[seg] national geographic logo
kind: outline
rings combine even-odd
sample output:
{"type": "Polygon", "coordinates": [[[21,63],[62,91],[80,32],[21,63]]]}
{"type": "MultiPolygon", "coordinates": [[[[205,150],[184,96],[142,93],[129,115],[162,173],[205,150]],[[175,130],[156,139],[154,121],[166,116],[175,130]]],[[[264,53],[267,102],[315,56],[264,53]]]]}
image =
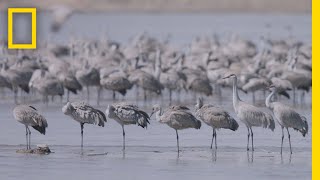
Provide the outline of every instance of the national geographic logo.
{"type": "Polygon", "coordinates": [[[36,49],[36,29],[37,24],[36,19],[36,12],[37,12],[36,8],[8,8],[8,49],[36,49]],[[16,14],[18,15],[23,14],[31,14],[31,43],[17,43],[15,42],[13,37],[17,35],[14,35],[14,27],[13,29],[14,23],[14,15],[16,14]]]}

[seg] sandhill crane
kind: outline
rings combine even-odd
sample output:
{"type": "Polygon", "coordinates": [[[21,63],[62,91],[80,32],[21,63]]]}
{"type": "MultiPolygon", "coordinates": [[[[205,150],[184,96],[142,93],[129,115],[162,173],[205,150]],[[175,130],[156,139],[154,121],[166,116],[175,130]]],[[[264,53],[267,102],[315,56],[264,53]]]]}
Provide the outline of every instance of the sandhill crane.
{"type": "Polygon", "coordinates": [[[202,98],[198,98],[196,106],[196,111],[195,116],[201,120],[208,125],[212,127],[213,131],[212,139],[210,148],[212,149],[213,143],[213,139],[215,139],[215,147],[217,150],[217,143],[216,138],[217,140],[216,130],[221,128],[228,129],[235,131],[237,130],[239,126],[237,122],[234,118],[230,116],[228,112],[218,107],[208,104],[204,105],[203,103],[203,99],[202,98]]]}
{"type": "Polygon", "coordinates": [[[84,67],[76,72],[76,77],[78,81],[79,81],[81,85],[87,88],[87,98],[88,104],[90,99],[89,86],[95,86],[98,88],[97,91],[97,103],[99,106],[100,94],[101,90],[100,81],[100,76],[99,71],[95,68],[90,67],[87,61],[84,67]]]}
{"type": "Polygon", "coordinates": [[[300,131],[304,138],[308,131],[308,124],[306,118],[297,113],[294,109],[290,107],[279,102],[271,102],[271,100],[272,96],[276,94],[278,90],[274,85],[270,85],[270,90],[272,91],[268,97],[267,97],[265,102],[267,107],[271,109],[272,110],[276,120],[277,120],[280,125],[282,129],[281,151],[280,153],[282,154],[283,141],[284,137],[284,133],[283,131],[285,127],[287,130],[289,142],[290,150],[291,155],[292,151],[290,137],[289,128],[293,128],[295,130],[300,131]]]}
{"type": "Polygon", "coordinates": [[[149,124],[150,117],[147,113],[139,109],[137,106],[125,103],[116,103],[118,104],[108,105],[108,106],[106,110],[107,117],[113,119],[117,122],[122,126],[123,136],[123,150],[125,150],[125,134],[124,125],[137,124],[143,128],[147,128],[147,124],[149,124]]]}
{"type": "Polygon", "coordinates": [[[62,97],[64,94],[64,88],[61,82],[54,76],[49,73],[49,72],[42,69],[35,70],[29,82],[29,87],[32,89],[34,89],[40,93],[44,98],[43,100],[47,105],[48,101],[48,96],[52,96],[58,95],[62,97]]]}
{"type": "Polygon", "coordinates": [[[150,118],[155,112],[156,114],[156,120],[161,123],[167,124],[168,126],[172,128],[176,131],[177,145],[178,155],[179,153],[179,141],[178,130],[180,130],[190,128],[200,129],[201,125],[201,121],[200,121],[189,112],[188,113],[188,108],[181,106],[172,106],[162,113],[162,108],[158,105],[154,105],[152,109],[152,114],[151,112],[150,118]]]}
{"type": "Polygon", "coordinates": [[[146,100],[146,91],[149,91],[154,92],[158,94],[161,94],[162,89],[164,88],[162,84],[152,75],[139,69],[137,69],[130,72],[129,73],[129,78],[128,78],[130,82],[140,87],[145,91],[144,94],[144,100],[146,100]]]}
{"type": "Polygon", "coordinates": [[[105,114],[101,111],[97,109],[94,108],[88,104],[84,102],[71,102],[73,103],[67,102],[67,104],[66,105],[62,107],[62,112],[66,115],[70,116],[72,118],[76,121],[80,123],[81,131],[81,147],[83,147],[83,131],[84,125],[85,123],[90,124],[94,124],[99,126],[104,127],[104,123],[108,121],[107,120],[105,114]]]}
{"type": "Polygon", "coordinates": [[[252,93],[253,104],[254,102],[255,104],[255,91],[261,90],[265,90],[270,84],[270,83],[267,79],[261,78],[251,78],[248,83],[244,84],[242,87],[242,89],[246,92],[251,91],[252,93]]]}
{"type": "Polygon", "coordinates": [[[234,79],[233,80],[233,105],[235,112],[237,116],[247,127],[248,132],[247,147],[247,151],[249,151],[249,145],[250,131],[251,133],[251,137],[252,151],[254,151],[253,142],[253,136],[252,127],[255,126],[272,129],[271,130],[273,131],[275,127],[274,119],[273,118],[270,114],[263,111],[262,109],[242,101],[239,97],[238,93],[237,82],[237,77],[235,74],[231,74],[223,79],[230,78],[234,79]]]}
{"type": "Polygon", "coordinates": [[[24,105],[19,105],[15,107],[13,111],[14,118],[19,122],[25,125],[26,131],[26,143],[27,149],[31,149],[30,145],[31,143],[31,132],[28,126],[31,126],[42,134],[45,135],[48,124],[44,116],[40,114],[37,110],[37,109],[32,106],[24,105]]]}
{"type": "Polygon", "coordinates": [[[14,92],[14,99],[15,103],[17,103],[17,99],[18,87],[19,87],[27,93],[29,93],[29,89],[28,84],[30,79],[32,75],[33,70],[27,68],[19,69],[14,68],[14,69],[8,67],[6,63],[4,63],[0,73],[5,78],[8,83],[10,83],[14,92]]]}
{"type": "Polygon", "coordinates": [[[66,6],[54,6],[52,9],[52,16],[51,31],[54,32],[58,32],[60,29],[62,25],[69,17],[72,13],[72,9],[66,6]]]}
{"type": "Polygon", "coordinates": [[[113,99],[115,99],[115,91],[116,91],[123,95],[123,96],[126,95],[127,90],[132,88],[133,84],[129,81],[124,73],[119,71],[118,71],[102,76],[100,72],[100,82],[101,86],[105,88],[113,91],[113,99]]]}
{"type": "Polygon", "coordinates": [[[58,78],[63,85],[67,90],[67,101],[69,101],[69,95],[70,91],[75,94],[77,94],[77,91],[81,91],[82,90],[82,86],[79,82],[74,75],[69,72],[65,73],[62,73],[58,75],[58,78]]]}
{"type": "Polygon", "coordinates": [[[285,91],[289,91],[293,89],[293,87],[290,81],[286,80],[287,79],[283,79],[276,77],[272,77],[274,78],[271,78],[272,85],[274,85],[278,90],[278,94],[286,96],[289,100],[290,99],[290,95],[285,91]]]}

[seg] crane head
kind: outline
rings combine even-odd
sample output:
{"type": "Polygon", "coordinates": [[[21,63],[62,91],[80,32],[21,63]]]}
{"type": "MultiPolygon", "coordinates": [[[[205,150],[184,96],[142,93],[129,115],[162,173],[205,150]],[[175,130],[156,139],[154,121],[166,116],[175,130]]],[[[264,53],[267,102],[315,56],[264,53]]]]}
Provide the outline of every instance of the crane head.
{"type": "Polygon", "coordinates": [[[149,117],[151,118],[152,115],[157,112],[161,110],[161,109],[160,105],[157,104],[153,106],[152,111],[149,117]]]}

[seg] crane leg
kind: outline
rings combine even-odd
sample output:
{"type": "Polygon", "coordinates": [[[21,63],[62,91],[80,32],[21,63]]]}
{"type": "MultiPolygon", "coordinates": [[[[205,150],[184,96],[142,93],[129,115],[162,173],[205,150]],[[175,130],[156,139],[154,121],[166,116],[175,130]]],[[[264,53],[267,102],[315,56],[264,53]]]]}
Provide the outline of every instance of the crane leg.
{"type": "Polygon", "coordinates": [[[179,148],[179,140],[178,131],[176,130],[177,146],[178,152],[178,155],[180,151],[179,148]]]}
{"type": "Polygon", "coordinates": [[[84,123],[80,123],[81,129],[81,149],[83,146],[83,135],[84,123]]]}
{"type": "Polygon", "coordinates": [[[254,151],[253,140],[253,132],[251,127],[250,126],[251,135],[251,139],[252,147],[252,151],[254,151]]]}
{"type": "Polygon", "coordinates": [[[122,126],[123,134],[123,152],[125,149],[125,133],[124,126],[122,126]]]}
{"type": "Polygon", "coordinates": [[[29,139],[28,148],[31,149],[31,132],[28,126],[27,127],[29,137],[28,141],[29,139]]]}
{"type": "Polygon", "coordinates": [[[100,103],[101,89],[101,87],[100,85],[97,89],[97,104],[99,107],[100,103]]]}
{"type": "Polygon", "coordinates": [[[172,98],[172,91],[173,90],[169,89],[169,103],[171,106],[172,98]]]}
{"type": "Polygon", "coordinates": [[[26,128],[26,145],[27,149],[29,149],[28,140],[28,134],[27,125],[26,128]]]}
{"type": "Polygon", "coordinates": [[[71,91],[67,90],[67,102],[69,102],[69,96],[70,92],[71,91]]]}
{"type": "Polygon", "coordinates": [[[252,94],[253,104],[255,104],[255,92],[253,90],[252,94]]]}
{"type": "Polygon", "coordinates": [[[115,100],[116,96],[115,91],[113,91],[113,102],[115,100]]]}
{"type": "Polygon", "coordinates": [[[250,134],[249,127],[247,127],[248,132],[247,139],[247,151],[249,151],[249,142],[250,134]]]}
{"type": "Polygon", "coordinates": [[[89,86],[85,87],[87,88],[87,102],[88,104],[90,99],[89,94],[89,86]]]}
{"type": "Polygon", "coordinates": [[[280,153],[282,154],[283,143],[284,137],[284,127],[280,127],[282,128],[282,136],[281,145],[281,149],[280,153]]]}
{"type": "Polygon", "coordinates": [[[295,87],[293,87],[293,104],[295,105],[296,100],[295,91],[295,87]]]}
{"type": "Polygon", "coordinates": [[[215,149],[217,149],[217,136],[216,129],[214,133],[215,135],[215,149]]]}
{"type": "Polygon", "coordinates": [[[290,153],[292,154],[291,142],[290,137],[289,129],[287,128],[286,127],[288,134],[289,143],[290,149],[290,153]]]}
{"type": "Polygon", "coordinates": [[[213,127],[213,131],[211,144],[210,149],[212,149],[213,144],[213,140],[215,136],[215,129],[213,127]]]}

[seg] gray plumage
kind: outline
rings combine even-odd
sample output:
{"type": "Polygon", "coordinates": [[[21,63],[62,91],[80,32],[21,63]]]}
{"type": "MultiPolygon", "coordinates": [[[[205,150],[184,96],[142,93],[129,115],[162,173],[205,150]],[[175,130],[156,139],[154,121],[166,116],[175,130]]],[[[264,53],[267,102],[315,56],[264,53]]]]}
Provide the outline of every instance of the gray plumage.
{"type": "Polygon", "coordinates": [[[106,110],[106,113],[109,118],[113,119],[117,122],[122,126],[123,134],[123,151],[125,148],[125,136],[124,125],[137,124],[143,128],[147,127],[150,118],[148,114],[138,108],[137,106],[126,103],[116,103],[118,104],[108,105],[108,106],[106,110]]]}
{"type": "Polygon", "coordinates": [[[200,121],[190,112],[188,112],[188,108],[187,108],[183,106],[172,106],[163,112],[162,111],[161,107],[159,105],[155,105],[154,107],[153,105],[152,113],[150,117],[155,113],[156,113],[156,120],[161,123],[167,124],[171,128],[175,129],[176,133],[177,140],[177,144],[178,154],[179,152],[179,141],[178,130],[180,130],[190,128],[200,129],[201,125],[201,121],[200,121]]]}
{"type": "Polygon", "coordinates": [[[225,129],[229,129],[235,131],[237,130],[239,126],[237,122],[234,118],[230,116],[228,112],[218,107],[209,104],[205,105],[203,103],[203,99],[199,98],[196,105],[196,111],[195,116],[213,128],[213,132],[211,144],[211,150],[213,143],[213,139],[215,139],[215,148],[217,148],[216,136],[216,129],[224,128],[225,129]]]}
{"type": "Polygon", "coordinates": [[[247,127],[248,133],[247,150],[249,150],[249,142],[250,134],[251,132],[252,147],[252,151],[254,151],[253,142],[253,136],[252,127],[256,126],[257,127],[269,128],[273,131],[275,129],[275,125],[273,117],[268,113],[264,112],[261,108],[256,107],[250,104],[244,102],[239,98],[237,86],[237,77],[234,73],[224,78],[233,78],[233,104],[235,112],[237,116],[247,127]]]}
{"type": "Polygon", "coordinates": [[[164,88],[162,84],[153,76],[150,74],[143,71],[139,69],[137,69],[129,73],[129,78],[128,78],[130,82],[144,89],[145,90],[157,93],[157,94],[161,94],[162,89],[164,88]]]}
{"type": "Polygon", "coordinates": [[[31,132],[28,126],[31,126],[42,134],[44,134],[45,135],[48,124],[44,116],[41,115],[33,106],[23,105],[19,105],[15,107],[13,111],[14,118],[19,122],[25,125],[26,129],[26,133],[27,149],[32,149],[30,148],[31,136],[31,132]],[[29,135],[29,140],[28,138],[29,135]]]}
{"type": "Polygon", "coordinates": [[[100,78],[100,84],[105,88],[109,90],[116,91],[122,94],[123,96],[126,95],[127,90],[131,89],[133,85],[122,73],[113,73],[105,77],[100,78]]]}
{"type": "Polygon", "coordinates": [[[279,102],[271,102],[271,98],[278,92],[278,89],[274,86],[273,86],[269,89],[272,90],[272,91],[268,97],[266,99],[266,106],[273,111],[274,116],[280,125],[282,129],[281,153],[282,155],[282,150],[284,135],[283,129],[285,128],[287,129],[290,148],[291,155],[292,153],[291,143],[289,129],[287,128],[292,128],[295,130],[299,131],[303,136],[304,138],[308,131],[308,124],[306,118],[297,113],[294,109],[286,105],[279,102]]]}
{"type": "Polygon", "coordinates": [[[108,121],[107,120],[105,114],[101,111],[97,109],[94,108],[88,104],[84,102],[71,102],[73,103],[68,102],[65,106],[62,107],[62,111],[64,114],[69,116],[76,121],[80,123],[81,129],[81,148],[83,145],[83,126],[85,123],[90,124],[94,124],[99,126],[104,127],[104,123],[108,121]]]}

